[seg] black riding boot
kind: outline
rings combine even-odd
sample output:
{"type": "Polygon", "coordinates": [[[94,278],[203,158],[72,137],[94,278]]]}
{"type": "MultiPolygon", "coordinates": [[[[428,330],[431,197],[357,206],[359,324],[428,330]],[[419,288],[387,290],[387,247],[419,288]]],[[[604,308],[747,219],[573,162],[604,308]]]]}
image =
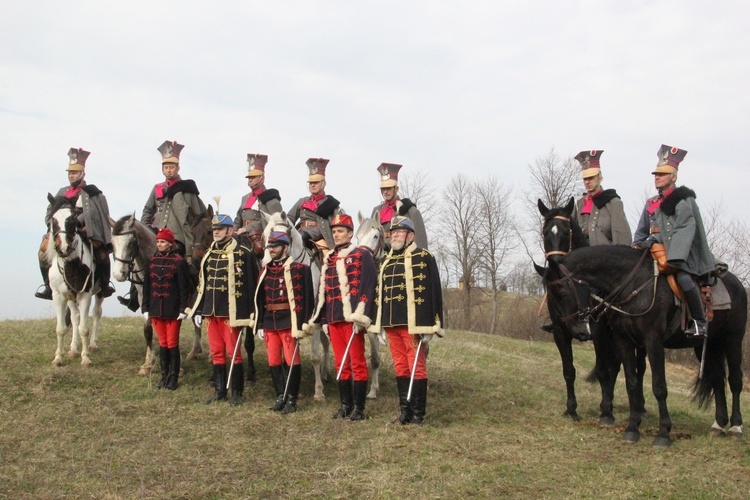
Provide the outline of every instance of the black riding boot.
{"type": "Polygon", "coordinates": [[[111,266],[111,262],[109,258],[109,254],[104,253],[106,257],[100,259],[97,263],[97,270],[99,277],[101,290],[97,295],[101,298],[107,298],[114,294],[116,290],[110,284],[111,266]]]}
{"type": "Polygon", "coordinates": [[[354,408],[350,415],[349,420],[354,421],[365,420],[365,408],[368,380],[360,381],[356,381],[355,379],[353,387],[354,408]]]}
{"type": "Polygon", "coordinates": [[[283,396],[285,384],[284,373],[282,366],[278,365],[279,366],[270,366],[269,368],[274,386],[274,388],[276,395],[276,399],[275,404],[268,409],[275,411],[282,411],[285,405],[285,401],[283,396]]]}
{"type": "Polygon", "coordinates": [[[166,386],[167,390],[175,390],[178,386],[178,381],[181,359],[179,347],[175,347],[168,350],[168,354],[170,359],[168,380],[166,386]]]}
{"type": "Polygon", "coordinates": [[[227,397],[226,380],[227,376],[225,364],[213,364],[213,377],[215,389],[214,395],[205,401],[206,404],[210,404],[217,401],[226,401],[227,397]]]}
{"type": "Polygon", "coordinates": [[[397,423],[403,425],[410,423],[412,419],[412,410],[407,398],[410,379],[409,377],[396,377],[397,387],[399,399],[400,415],[391,423],[395,424],[397,423]]]}
{"type": "Polygon", "coordinates": [[[683,290],[686,302],[690,311],[693,321],[689,322],[685,332],[686,335],[691,336],[700,336],[705,337],[707,334],[707,327],[708,327],[703,304],[701,299],[700,290],[697,286],[693,286],[690,290],[683,290]]]}
{"type": "Polygon", "coordinates": [[[417,425],[422,425],[425,417],[428,379],[421,379],[417,380],[414,380],[410,404],[411,406],[413,415],[411,423],[417,425]]]}
{"type": "Polygon", "coordinates": [[[40,271],[42,275],[43,281],[43,288],[35,293],[35,297],[47,300],[52,300],[52,291],[50,287],[49,280],[49,267],[44,263],[40,262],[39,265],[40,271]]]}
{"type": "Polygon", "coordinates": [[[255,341],[254,336],[250,330],[250,329],[246,327],[245,336],[245,340],[244,345],[247,353],[248,365],[247,377],[246,380],[249,386],[254,386],[256,381],[256,370],[253,359],[255,348],[255,341]]]}
{"type": "Polygon", "coordinates": [[[341,407],[331,418],[347,418],[351,415],[353,408],[352,379],[347,379],[345,380],[339,380],[338,385],[341,403],[341,407]]]}
{"type": "Polygon", "coordinates": [[[122,296],[117,296],[117,300],[118,300],[120,304],[126,307],[133,312],[137,312],[140,306],[139,298],[136,286],[133,284],[131,284],[130,290],[127,298],[122,296]]]}
{"type": "Polygon", "coordinates": [[[159,351],[161,372],[162,378],[157,384],[155,388],[160,389],[167,387],[169,373],[170,369],[170,354],[169,350],[165,347],[160,346],[159,351]]]}
{"type": "Polygon", "coordinates": [[[291,371],[287,396],[284,408],[281,412],[283,414],[295,413],[297,409],[296,405],[301,381],[301,364],[296,364],[291,367],[291,371]]]}
{"type": "Polygon", "coordinates": [[[238,406],[242,404],[243,400],[244,382],[245,384],[244,375],[244,367],[243,363],[236,363],[233,368],[231,381],[232,393],[230,401],[230,406],[238,406]]]}

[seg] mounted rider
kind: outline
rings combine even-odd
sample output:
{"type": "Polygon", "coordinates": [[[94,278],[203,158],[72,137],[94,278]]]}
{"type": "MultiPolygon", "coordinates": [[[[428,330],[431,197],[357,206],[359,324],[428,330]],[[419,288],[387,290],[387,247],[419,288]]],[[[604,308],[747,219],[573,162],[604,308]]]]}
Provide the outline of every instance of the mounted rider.
{"type": "Polygon", "coordinates": [[[299,231],[306,246],[311,249],[316,247],[325,256],[335,245],[331,229],[331,224],[334,217],[345,213],[337,199],[325,193],[326,182],[325,173],[329,160],[322,158],[309,158],[306,163],[309,171],[308,186],[310,195],[299,199],[288,213],[288,217],[299,231]]]}
{"type": "Polygon", "coordinates": [[[582,176],[586,192],[576,203],[576,218],[590,246],[615,244],[630,245],[632,241],[631,232],[624,210],[623,204],[619,196],[614,189],[602,189],[603,177],[601,171],[600,161],[603,150],[592,150],[588,151],[582,151],[574,158],[582,165],[582,176]]]}
{"type": "Polygon", "coordinates": [[[424,421],[426,406],[428,378],[426,367],[426,350],[424,344],[417,354],[419,342],[426,344],[436,335],[444,336],[443,321],[442,288],[436,260],[430,252],[418,246],[415,240],[415,224],[406,217],[397,216],[392,219],[391,232],[392,249],[386,256],[380,267],[377,289],[375,322],[370,326],[369,331],[377,334],[384,328],[387,335],[394,364],[401,413],[393,423],[421,425],[424,421]],[[412,374],[414,373],[411,401],[407,400],[412,374]]]}
{"type": "Polygon", "coordinates": [[[294,262],[287,254],[290,242],[285,226],[279,230],[272,231],[268,238],[267,246],[272,260],[262,269],[255,297],[256,323],[256,333],[265,341],[269,367],[277,401],[270,409],[285,414],[296,412],[296,406],[301,380],[301,366],[299,349],[294,350],[299,341],[307,335],[303,330],[303,326],[313,313],[315,292],[313,285],[310,267],[306,264],[294,262]],[[289,377],[285,377],[282,361],[285,361],[290,370],[289,377]],[[288,389],[285,394],[288,379],[288,389]]]}
{"type": "Polygon", "coordinates": [[[179,144],[175,141],[166,141],[156,149],[162,154],[162,172],[165,177],[165,181],[154,185],[142,212],[141,222],[155,232],[162,228],[167,227],[173,232],[178,252],[190,259],[193,246],[193,237],[190,229],[194,222],[200,219],[205,215],[206,207],[200,198],[198,189],[194,181],[189,179],[183,180],[180,176],[180,154],[185,145],[179,144]]]}
{"type": "Polygon", "coordinates": [[[660,248],[663,244],[662,254],[666,251],[665,265],[668,273],[676,273],[676,279],[684,294],[687,305],[694,321],[689,324],[685,334],[699,336],[707,336],[707,321],[699,289],[695,282],[695,278],[707,275],[715,271],[715,261],[709,247],[699,208],[695,200],[696,196],[694,191],[684,186],[676,187],[679,166],[688,151],[662,144],[657,154],[658,162],[653,172],[655,186],[659,194],[647,200],[634,236],[633,246],[637,248],[651,249],[658,256],[660,248]]]}
{"type": "Polygon", "coordinates": [[[380,175],[380,191],[384,201],[373,209],[371,218],[378,216],[383,228],[385,236],[385,251],[390,250],[391,222],[395,216],[408,217],[414,226],[414,239],[419,248],[428,249],[428,241],[422,216],[415,203],[407,198],[401,199],[398,195],[398,174],[403,165],[388,163],[381,163],[377,170],[380,175]]]}
{"type": "MultiPolygon", "coordinates": [[[[98,295],[103,298],[111,296],[115,290],[110,284],[111,263],[108,255],[112,250],[108,205],[105,195],[94,185],[88,185],[85,181],[85,163],[91,153],[80,148],[72,148],[68,151],[69,163],[66,169],[69,185],[59,189],[55,197],[63,196],[69,199],[75,208],[81,233],[91,241],[96,259],[96,269],[100,284],[101,290],[98,295]]],[[[35,293],[36,297],[52,301],[52,291],[49,285],[49,268],[47,262],[40,259],[40,269],[43,279],[43,289],[35,293]]],[[[52,216],[52,203],[46,208],[45,223],[48,227],[52,216]]],[[[47,247],[49,236],[47,232],[43,239],[40,249],[40,256],[47,247]]]]}

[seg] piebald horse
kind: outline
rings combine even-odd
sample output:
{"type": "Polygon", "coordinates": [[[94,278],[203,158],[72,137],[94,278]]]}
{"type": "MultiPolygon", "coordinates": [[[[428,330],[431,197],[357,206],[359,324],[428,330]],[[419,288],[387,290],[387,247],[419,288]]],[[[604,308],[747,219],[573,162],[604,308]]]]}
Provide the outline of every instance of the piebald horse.
{"type": "Polygon", "coordinates": [[[74,357],[78,355],[78,339],[81,338],[81,366],[86,367],[91,366],[90,351],[96,349],[98,327],[102,312],[102,298],[96,296],[100,289],[101,284],[97,280],[95,259],[91,242],[78,231],[77,214],[69,200],[63,196],[55,198],[50,193],[47,198],[52,206],[52,215],[48,227],[50,243],[47,248],[45,257],[50,267],[49,278],[56,314],[57,349],[52,365],[62,367],[63,341],[67,329],[65,321],[66,309],[71,311],[72,338],[68,355],[74,357]],[[93,323],[91,330],[87,326],[92,297],[94,298],[93,323]]]}

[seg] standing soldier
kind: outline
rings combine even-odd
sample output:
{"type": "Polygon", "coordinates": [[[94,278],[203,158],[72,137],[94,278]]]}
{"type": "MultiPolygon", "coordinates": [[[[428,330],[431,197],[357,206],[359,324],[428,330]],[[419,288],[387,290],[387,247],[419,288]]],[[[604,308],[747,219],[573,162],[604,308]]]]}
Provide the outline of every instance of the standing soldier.
{"type": "Polygon", "coordinates": [[[390,250],[391,222],[394,216],[405,216],[411,220],[415,228],[415,242],[419,248],[428,249],[428,241],[422,216],[416,205],[409,198],[401,199],[398,195],[398,174],[403,165],[387,163],[381,163],[377,170],[380,175],[380,191],[384,201],[373,209],[371,218],[378,216],[383,228],[385,236],[385,251],[390,250]]]}
{"type": "Polygon", "coordinates": [[[576,202],[576,218],[590,246],[618,244],[630,245],[632,241],[630,228],[624,212],[623,204],[619,196],[614,189],[603,190],[601,185],[603,180],[601,172],[600,161],[603,150],[581,151],[575,158],[582,165],[582,176],[586,192],[584,196],[576,202]]]}
{"type": "Polygon", "coordinates": [[[308,188],[311,196],[299,199],[287,214],[292,223],[296,223],[296,227],[300,232],[303,240],[308,248],[317,247],[324,256],[334,245],[331,220],[337,215],[346,213],[341,209],[339,200],[325,193],[326,182],[325,173],[329,160],[321,158],[310,158],[306,163],[309,169],[308,188]]]}
{"type": "Polygon", "coordinates": [[[663,272],[676,273],[676,278],[683,292],[693,320],[686,330],[685,334],[697,336],[707,336],[707,322],[699,288],[693,279],[715,271],[715,261],[709,248],[704,227],[694,191],[684,186],[676,187],[679,164],[685,158],[687,151],[674,147],[662,145],[657,154],[659,159],[653,174],[655,186],[660,194],[647,200],[636,230],[633,243],[633,247],[650,249],[657,259],[663,272]],[[662,259],[658,258],[661,253],[662,259]]]}
{"type": "MultiPolygon", "coordinates": [[[[208,404],[227,399],[227,355],[232,356],[236,349],[241,327],[253,327],[254,315],[253,297],[257,282],[258,271],[253,252],[233,238],[234,231],[232,218],[228,215],[217,213],[212,220],[213,241],[201,263],[196,298],[192,308],[187,309],[186,313],[193,318],[196,326],[200,327],[203,317],[206,317],[209,347],[213,362],[214,395],[205,402],[208,404]]],[[[244,387],[244,380],[241,350],[237,349],[237,353],[232,370],[232,395],[230,404],[234,406],[241,404],[244,387]]]]}
{"type": "Polygon", "coordinates": [[[327,323],[335,360],[335,368],[340,375],[338,385],[342,407],[334,414],[333,418],[347,418],[354,421],[365,419],[364,415],[368,378],[368,371],[366,362],[364,333],[371,323],[375,291],[376,269],[371,253],[354,245],[351,241],[354,234],[354,225],[350,215],[335,215],[331,224],[334,247],[325,260],[322,268],[316,310],[305,328],[306,333],[327,323]]]}
{"type": "MultiPolygon", "coordinates": [[[[81,230],[92,243],[97,262],[96,267],[101,289],[98,295],[103,298],[111,296],[116,290],[109,283],[111,266],[109,254],[112,250],[108,203],[103,193],[94,185],[88,185],[85,181],[85,163],[90,153],[80,148],[71,148],[68,153],[69,161],[66,174],[70,185],[60,188],[55,197],[63,196],[71,200],[78,214],[78,220],[81,230]]],[[[52,291],[49,285],[49,268],[47,263],[40,258],[40,268],[43,278],[43,289],[35,293],[36,297],[52,301],[52,291]]],[[[45,218],[45,223],[48,227],[52,214],[52,204],[47,207],[45,218]]],[[[48,242],[48,235],[44,236],[40,249],[40,255],[46,250],[48,242]]]]}
{"type": "Polygon", "coordinates": [[[267,246],[272,259],[262,271],[257,289],[255,310],[257,311],[256,331],[261,339],[265,340],[269,367],[276,395],[276,402],[270,409],[287,414],[296,412],[296,405],[301,379],[301,369],[299,349],[295,349],[301,339],[307,335],[302,331],[304,323],[311,315],[314,304],[314,292],[310,267],[301,263],[295,263],[287,253],[291,241],[285,229],[281,231],[273,231],[269,236],[267,246]],[[286,398],[287,381],[282,364],[283,359],[290,368],[286,398]]]}
{"type": "Polygon", "coordinates": [[[161,228],[156,236],[157,253],[150,259],[143,281],[143,296],[141,308],[145,319],[150,320],[159,342],[162,379],[157,385],[158,389],[165,388],[173,391],[177,388],[181,357],[180,358],[179,338],[182,321],[187,315],[182,311],[186,310],[190,288],[190,279],[188,267],[185,258],[174,251],[174,235],[169,228],[161,228]]]}
{"type": "Polygon", "coordinates": [[[425,345],[436,335],[443,336],[442,292],[438,269],[434,256],[425,249],[419,248],[415,241],[415,227],[410,219],[397,216],[392,220],[391,235],[391,250],[386,256],[380,268],[377,290],[377,308],[376,321],[370,328],[370,332],[379,333],[383,327],[387,335],[394,364],[401,413],[394,423],[422,425],[425,417],[428,377],[426,366],[425,345]],[[412,384],[411,401],[407,400],[411,383],[412,384]]]}
{"type": "MultiPolygon", "coordinates": [[[[269,157],[265,155],[247,153],[248,168],[247,183],[251,190],[248,194],[244,195],[233,223],[235,234],[239,235],[245,246],[250,247],[258,258],[256,263],[260,264],[264,252],[262,234],[264,229],[261,218],[261,213],[272,214],[283,210],[279,193],[277,189],[265,189],[265,167],[269,157]]],[[[247,352],[248,364],[247,379],[248,385],[254,385],[256,378],[256,371],[253,358],[255,349],[254,336],[245,332],[245,338],[244,345],[247,352]]]]}
{"type": "Polygon", "coordinates": [[[206,207],[199,197],[199,191],[194,181],[189,179],[183,180],[179,174],[180,168],[179,157],[184,145],[179,144],[175,141],[165,141],[158,149],[162,156],[162,172],[165,177],[165,181],[154,186],[143,209],[141,222],[155,231],[165,227],[169,228],[174,234],[177,251],[188,258],[192,255],[193,240],[190,229],[193,223],[205,215],[206,207]]]}

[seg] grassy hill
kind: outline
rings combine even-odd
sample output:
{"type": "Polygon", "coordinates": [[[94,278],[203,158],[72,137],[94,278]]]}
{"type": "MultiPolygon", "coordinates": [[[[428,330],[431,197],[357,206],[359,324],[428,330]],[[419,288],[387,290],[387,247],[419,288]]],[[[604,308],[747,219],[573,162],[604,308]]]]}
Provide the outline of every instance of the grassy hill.
{"type": "MultiPolygon", "coordinates": [[[[596,427],[599,389],[581,382],[578,386],[580,423],[561,419],[565,396],[559,358],[554,345],[458,331],[432,344],[428,366],[430,377],[427,423],[422,427],[389,425],[398,412],[390,355],[384,355],[380,398],[369,402],[367,422],[343,422],[329,418],[338,405],[334,383],[325,387],[329,397],[323,404],[312,401],[312,371],[309,364],[309,340],[303,345],[303,384],[298,413],[284,417],[266,409],[274,402],[262,344],[255,352],[260,375],[256,388],[246,390],[245,406],[204,405],[210,368],[206,359],[184,363],[185,373],[177,392],[155,391],[156,376],[136,376],[144,351],[139,322],[136,318],[105,319],[91,369],[83,370],[78,359],[68,359],[62,368],[51,367],[55,344],[53,320],[0,323],[0,338],[4,351],[0,383],[0,497],[199,498],[209,497],[426,497],[490,496],[531,497],[745,497],[750,489],[750,450],[745,441],[708,437],[714,410],[700,410],[690,402],[689,388],[695,371],[675,365],[667,367],[675,443],[669,450],[653,450],[650,444],[656,425],[654,398],[647,396],[647,407],[652,416],[643,424],[644,438],[633,446],[619,440],[628,411],[622,379],[616,391],[617,427],[610,429],[596,427]]],[[[593,364],[593,352],[588,345],[577,345],[575,354],[581,380],[593,364]]],[[[184,354],[191,339],[186,325],[182,339],[184,354]]],[[[747,397],[742,404],[745,415],[750,415],[747,397]]]]}

